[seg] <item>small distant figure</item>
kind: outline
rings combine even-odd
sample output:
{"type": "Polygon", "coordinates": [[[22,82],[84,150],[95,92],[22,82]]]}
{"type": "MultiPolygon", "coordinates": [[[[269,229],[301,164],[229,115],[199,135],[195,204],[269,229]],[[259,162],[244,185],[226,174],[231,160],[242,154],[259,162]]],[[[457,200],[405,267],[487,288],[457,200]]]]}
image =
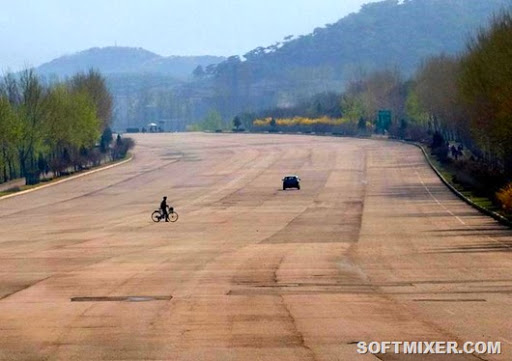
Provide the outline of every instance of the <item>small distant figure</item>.
{"type": "Polygon", "coordinates": [[[456,160],[457,160],[459,155],[458,151],[454,145],[451,145],[450,150],[452,157],[456,160]]]}
{"type": "Polygon", "coordinates": [[[458,153],[459,157],[461,157],[462,159],[463,155],[463,145],[461,144],[459,144],[457,148],[458,153]]]}
{"type": "Polygon", "coordinates": [[[165,222],[169,222],[169,217],[167,201],[167,196],[164,196],[160,204],[160,209],[162,213],[163,216],[165,216],[165,222]]]}

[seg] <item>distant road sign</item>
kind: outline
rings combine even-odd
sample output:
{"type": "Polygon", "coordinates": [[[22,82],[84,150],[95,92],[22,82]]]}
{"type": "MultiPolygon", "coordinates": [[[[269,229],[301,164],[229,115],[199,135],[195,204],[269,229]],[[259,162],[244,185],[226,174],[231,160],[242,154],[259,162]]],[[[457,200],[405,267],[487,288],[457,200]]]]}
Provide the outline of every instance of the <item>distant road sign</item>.
{"type": "Polygon", "coordinates": [[[377,125],[377,129],[379,132],[383,132],[386,130],[388,130],[391,124],[391,111],[389,110],[379,110],[378,113],[377,125]]]}

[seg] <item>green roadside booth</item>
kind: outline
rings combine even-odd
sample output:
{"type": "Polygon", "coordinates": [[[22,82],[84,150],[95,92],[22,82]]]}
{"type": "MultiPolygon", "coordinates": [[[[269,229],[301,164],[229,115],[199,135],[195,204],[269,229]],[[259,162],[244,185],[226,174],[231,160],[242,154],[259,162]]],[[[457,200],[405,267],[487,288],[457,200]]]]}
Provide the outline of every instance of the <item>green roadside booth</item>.
{"type": "Polygon", "coordinates": [[[387,131],[388,131],[391,124],[391,117],[392,115],[390,110],[379,110],[376,125],[376,129],[377,133],[383,134],[387,131]]]}

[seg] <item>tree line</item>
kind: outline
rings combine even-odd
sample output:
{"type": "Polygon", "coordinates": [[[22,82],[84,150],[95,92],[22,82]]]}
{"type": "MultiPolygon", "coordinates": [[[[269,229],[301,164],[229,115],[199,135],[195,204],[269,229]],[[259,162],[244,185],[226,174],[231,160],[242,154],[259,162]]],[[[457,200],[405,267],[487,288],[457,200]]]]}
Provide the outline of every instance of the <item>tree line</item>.
{"type": "Polygon", "coordinates": [[[458,141],[470,149],[477,159],[484,162],[492,168],[497,168],[508,179],[512,179],[512,55],[512,12],[506,12],[494,17],[489,28],[481,29],[475,37],[468,42],[466,51],[458,56],[441,55],[429,59],[421,66],[413,80],[407,87],[405,102],[406,115],[413,125],[431,133],[438,133],[445,139],[458,141]]]}
{"type": "Polygon", "coordinates": [[[97,72],[92,70],[87,73],[80,73],[63,82],[45,83],[35,73],[32,69],[26,69],[19,74],[7,73],[0,81],[0,183],[22,177],[30,184],[38,183],[44,175],[50,174],[54,177],[70,171],[78,170],[98,164],[107,157],[115,156],[122,157],[132,142],[118,138],[115,144],[113,154],[110,144],[113,139],[109,126],[112,114],[112,98],[105,84],[104,78],[97,72]]]}

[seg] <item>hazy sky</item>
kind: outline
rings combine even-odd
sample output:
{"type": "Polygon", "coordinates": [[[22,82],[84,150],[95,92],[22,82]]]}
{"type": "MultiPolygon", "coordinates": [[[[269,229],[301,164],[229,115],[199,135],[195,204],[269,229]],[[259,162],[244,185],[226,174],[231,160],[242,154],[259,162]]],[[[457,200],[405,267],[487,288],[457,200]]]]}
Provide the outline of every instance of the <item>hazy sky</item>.
{"type": "Polygon", "coordinates": [[[25,66],[37,66],[56,57],[97,46],[101,47],[113,45],[139,47],[164,55],[241,55],[258,46],[266,46],[281,40],[286,36],[306,34],[314,29],[336,21],[349,13],[358,11],[361,5],[378,0],[0,0],[0,70],[17,70],[25,66]]]}

